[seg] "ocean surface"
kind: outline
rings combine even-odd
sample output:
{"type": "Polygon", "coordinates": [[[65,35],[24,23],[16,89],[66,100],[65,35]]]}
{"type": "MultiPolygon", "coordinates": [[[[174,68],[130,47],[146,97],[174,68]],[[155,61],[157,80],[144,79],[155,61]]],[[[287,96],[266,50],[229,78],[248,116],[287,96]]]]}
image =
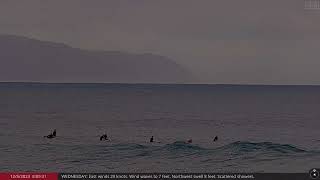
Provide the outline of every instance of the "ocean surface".
{"type": "Polygon", "coordinates": [[[130,84],[47,84],[25,83],[0,83],[0,172],[13,171],[105,172],[307,172],[312,168],[320,168],[320,86],[268,86],[212,85],[162,85],[130,84]],[[49,139],[42,137],[50,133],[57,128],[57,138],[49,139]],[[106,132],[111,141],[100,141],[99,136],[106,132]],[[149,143],[150,136],[154,136],[155,143],[149,143]],[[218,142],[212,142],[215,136],[219,137],[218,142]],[[185,140],[192,138],[193,143],[189,144],[185,140]]]}

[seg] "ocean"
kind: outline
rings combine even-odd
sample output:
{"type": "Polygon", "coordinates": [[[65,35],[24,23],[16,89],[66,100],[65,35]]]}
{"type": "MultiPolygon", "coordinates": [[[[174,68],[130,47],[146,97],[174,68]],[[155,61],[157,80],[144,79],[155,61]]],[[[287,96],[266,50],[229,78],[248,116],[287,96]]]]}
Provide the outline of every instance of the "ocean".
{"type": "Polygon", "coordinates": [[[249,85],[220,85],[110,84],[52,84],[30,83],[0,83],[0,172],[20,171],[69,172],[224,172],[299,172],[306,173],[312,168],[320,168],[320,86],[271,86],[249,85]],[[57,137],[52,139],[43,138],[55,129],[57,130],[57,137]],[[110,141],[100,141],[100,136],[106,132],[110,141]],[[154,143],[149,142],[150,136],[154,136],[154,143]],[[220,137],[217,142],[212,141],[215,136],[220,137]],[[186,143],[187,139],[192,139],[193,143],[186,143]]]}

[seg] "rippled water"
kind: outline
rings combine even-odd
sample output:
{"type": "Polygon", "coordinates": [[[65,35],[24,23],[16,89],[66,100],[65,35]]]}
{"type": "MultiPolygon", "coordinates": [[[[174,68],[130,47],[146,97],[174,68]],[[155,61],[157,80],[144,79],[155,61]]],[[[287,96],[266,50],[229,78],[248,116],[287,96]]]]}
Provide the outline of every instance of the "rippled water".
{"type": "Polygon", "coordinates": [[[320,167],[319,111],[320,99],[320,87],[316,86],[238,86],[216,85],[136,85],[114,84],[54,84],[0,83],[0,171],[52,171],[75,172],[253,172],[306,172],[312,168],[320,167]],[[57,128],[57,139],[47,139],[42,137],[57,128]],[[111,141],[100,141],[99,136],[106,131],[111,141]],[[155,136],[155,143],[148,143],[150,136],[155,136]],[[213,137],[219,135],[219,141],[213,143],[213,137]],[[189,138],[194,139],[192,144],[184,143],[189,138]]]}

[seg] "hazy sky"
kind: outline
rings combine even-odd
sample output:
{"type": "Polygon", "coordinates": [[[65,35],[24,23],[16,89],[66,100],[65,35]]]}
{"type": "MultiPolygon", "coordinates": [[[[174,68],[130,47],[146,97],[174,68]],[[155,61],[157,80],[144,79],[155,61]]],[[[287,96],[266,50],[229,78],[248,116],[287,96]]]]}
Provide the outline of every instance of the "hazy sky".
{"type": "Polygon", "coordinates": [[[0,34],[16,34],[39,39],[66,43],[72,46],[89,49],[116,50],[144,53],[153,53],[168,56],[185,66],[195,74],[201,83],[248,83],[271,84],[320,84],[320,10],[304,10],[304,0],[27,0],[23,1],[15,0],[0,0],[0,34]]]}

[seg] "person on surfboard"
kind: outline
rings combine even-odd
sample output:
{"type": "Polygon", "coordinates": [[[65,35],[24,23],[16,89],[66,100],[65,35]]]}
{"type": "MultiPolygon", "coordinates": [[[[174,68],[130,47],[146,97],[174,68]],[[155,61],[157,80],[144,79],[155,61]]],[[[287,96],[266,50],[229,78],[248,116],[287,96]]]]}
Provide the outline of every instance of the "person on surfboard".
{"type": "Polygon", "coordinates": [[[218,136],[214,136],[216,137],[212,140],[215,141],[213,142],[218,141],[218,136]]]}
{"type": "Polygon", "coordinates": [[[43,137],[46,138],[51,139],[56,137],[56,129],[54,129],[53,133],[52,133],[48,135],[43,137]]]}
{"type": "Polygon", "coordinates": [[[100,141],[104,140],[108,140],[107,134],[106,133],[104,134],[100,137],[100,141]]]}

